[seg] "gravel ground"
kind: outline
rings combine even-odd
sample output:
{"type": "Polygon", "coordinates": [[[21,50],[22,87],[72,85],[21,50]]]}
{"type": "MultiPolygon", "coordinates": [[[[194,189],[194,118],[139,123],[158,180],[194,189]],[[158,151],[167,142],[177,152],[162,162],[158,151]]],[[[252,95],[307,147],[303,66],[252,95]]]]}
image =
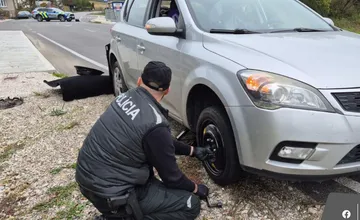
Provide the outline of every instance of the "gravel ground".
{"type": "MultiPolygon", "coordinates": [[[[89,219],[98,213],[80,194],[74,181],[74,168],[78,151],[88,131],[112,100],[113,95],[107,95],[64,103],[60,92],[49,87],[41,81],[55,79],[52,75],[45,73],[29,73],[31,74],[7,75],[0,76],[0,98],[11,96],[20,96],[25,99],[22,105],[0,111],[0,219],[89,219]]],[[[198,219],[320,219],[324,204],[317,204],[310,198],[306,196],[286,182],[251,176],[232,186],[222,188],[214,184],[208,177],[201,165],[193,158],[179,157],[178,161],[181,167],[188,176],[196,181],[208,184],[211,190],[211,201],[220,200],[225,204],[222,209],[208,209],[203,201],[201,214],[198,219]]],[[[172,122],[174,135],[180,131],[180,126],[172,122]]]]}

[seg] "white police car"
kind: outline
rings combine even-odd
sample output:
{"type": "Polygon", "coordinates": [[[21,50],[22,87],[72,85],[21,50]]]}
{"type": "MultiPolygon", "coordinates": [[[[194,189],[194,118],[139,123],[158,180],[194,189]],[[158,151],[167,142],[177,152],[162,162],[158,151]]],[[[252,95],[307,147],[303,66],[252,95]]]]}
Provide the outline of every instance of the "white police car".
{"type": "Polygon", "coordinates": [[[70,22],[75,19],[75,15],[73,13],[69,12],[65,12],[57,8],[49,7],[48,8],[42,7],[37,7],[39,8],[35,8],[32,12],[32,17],[38,21],[41,22],[44,20],[48,21],[53,20],[61,20],[59,21],[64,22],[66,21],[70,22]]]}

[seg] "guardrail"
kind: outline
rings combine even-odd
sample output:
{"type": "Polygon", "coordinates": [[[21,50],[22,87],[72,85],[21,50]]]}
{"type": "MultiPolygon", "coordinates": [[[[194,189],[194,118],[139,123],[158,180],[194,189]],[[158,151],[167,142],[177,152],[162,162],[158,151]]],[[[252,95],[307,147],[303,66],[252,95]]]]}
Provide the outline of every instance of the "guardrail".
{"type": "Polygon", "coordinates": [[[109,9],[105,9],[105,16],[106,20],[109,20],[114,22],[118,22],[120,18],[120,10],[109,9]]]}

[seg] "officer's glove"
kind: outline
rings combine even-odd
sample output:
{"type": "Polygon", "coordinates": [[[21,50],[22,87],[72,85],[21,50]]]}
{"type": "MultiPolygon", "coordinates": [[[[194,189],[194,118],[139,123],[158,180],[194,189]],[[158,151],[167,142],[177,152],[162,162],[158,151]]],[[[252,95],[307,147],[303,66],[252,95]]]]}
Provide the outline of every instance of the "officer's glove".
{"type": "Polygon", "coordinates": [[[197,146],[199,147],[194,147],[192,156],[193,156],[200,160],[201,161],[209,160],[213,160],[215,158],[215,154],[214,153],[209,146],[205,147],[201,147],[197,146]]]}
{"type": "Polygon", "coordinates": [[[196,191],[195,195],[199,196],[200,200],[203,200],[207,198],[209,193],[209,189],[206,185],[202,184],[198,184],[197,187],[198,185],[197,193],[196,191]]]}

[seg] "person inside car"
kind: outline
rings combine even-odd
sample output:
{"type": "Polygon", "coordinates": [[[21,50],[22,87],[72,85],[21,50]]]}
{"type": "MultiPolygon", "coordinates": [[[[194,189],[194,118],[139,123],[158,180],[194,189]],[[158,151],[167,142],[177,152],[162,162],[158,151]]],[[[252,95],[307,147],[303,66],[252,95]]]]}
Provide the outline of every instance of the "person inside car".
{"type": "Polygon", "coordinates": [[[168,12],[168,16],[172,18],[175,22],[176,24],[178,23],[179,15],[179,11],[177,6],[175,0],[172,0],[170,4],[170,8],[168,12]]]}

